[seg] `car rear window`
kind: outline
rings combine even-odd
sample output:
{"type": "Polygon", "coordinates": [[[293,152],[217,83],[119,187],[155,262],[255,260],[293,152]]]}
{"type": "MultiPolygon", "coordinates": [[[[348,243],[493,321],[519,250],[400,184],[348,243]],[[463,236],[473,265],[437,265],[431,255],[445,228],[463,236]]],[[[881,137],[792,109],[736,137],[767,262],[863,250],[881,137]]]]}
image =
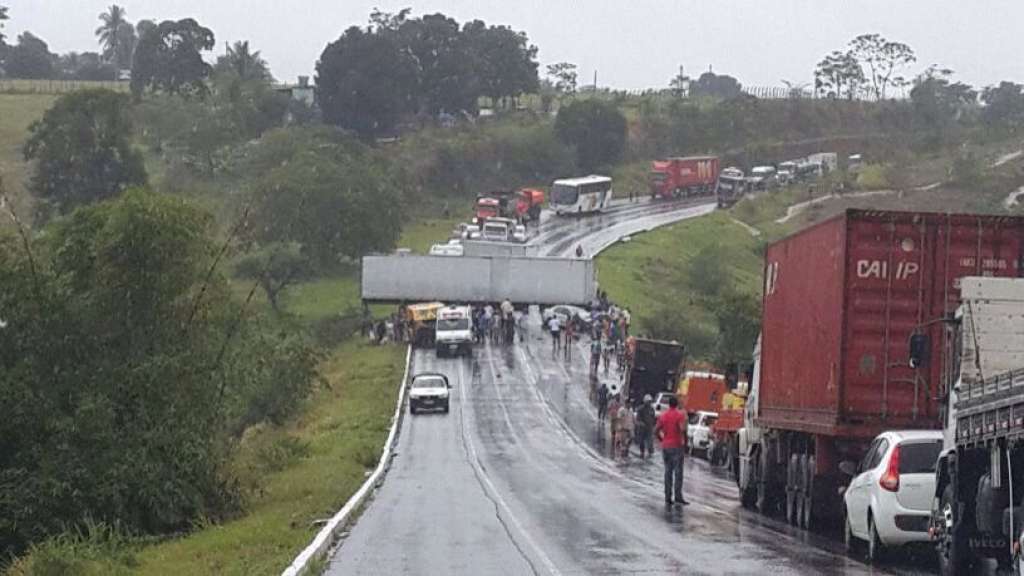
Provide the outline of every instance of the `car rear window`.
{"type": "Polygon", "coordinates": [[[413,380],[412,388],[441,388],[445,387],[444,380],[438,377],[422,377],[413,380]]]}
{"type": "Polygon", "coordinates": [[[934,473],[937,460],[942,448],[942,440],[933,441],[904,443],[900,445],[899,470],[900,474],[934,473]]]}

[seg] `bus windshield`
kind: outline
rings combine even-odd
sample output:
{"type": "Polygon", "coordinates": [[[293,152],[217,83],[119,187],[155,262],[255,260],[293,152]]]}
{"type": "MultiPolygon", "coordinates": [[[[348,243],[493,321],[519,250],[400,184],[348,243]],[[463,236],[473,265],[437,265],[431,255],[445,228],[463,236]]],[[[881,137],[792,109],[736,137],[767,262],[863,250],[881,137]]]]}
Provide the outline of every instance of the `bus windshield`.
{"type": "Polygon", "coordinates": [[[569,205],[577,203],[579,192],[578,187],[562,184],[553,185],[551,194],[553,203],[569,205]]]}

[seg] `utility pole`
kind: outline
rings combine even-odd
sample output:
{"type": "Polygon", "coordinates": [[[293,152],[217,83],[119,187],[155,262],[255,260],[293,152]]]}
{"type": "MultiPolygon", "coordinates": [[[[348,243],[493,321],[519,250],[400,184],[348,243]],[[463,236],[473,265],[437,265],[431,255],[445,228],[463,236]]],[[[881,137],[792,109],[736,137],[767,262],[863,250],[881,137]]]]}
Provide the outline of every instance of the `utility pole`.
{"type": "Polygon", "coordinates": [[[598,92],[597,91],[598,79],[598,73],[596,69],[595,69],[594,73],[593,88],[594,93],[598,92]]]}

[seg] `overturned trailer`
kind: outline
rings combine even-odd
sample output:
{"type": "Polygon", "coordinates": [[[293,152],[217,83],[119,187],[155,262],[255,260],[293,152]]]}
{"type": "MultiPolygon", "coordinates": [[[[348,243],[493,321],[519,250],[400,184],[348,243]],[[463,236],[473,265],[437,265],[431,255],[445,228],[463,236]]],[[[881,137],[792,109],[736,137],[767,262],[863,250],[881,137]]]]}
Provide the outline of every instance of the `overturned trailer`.
{"type": "Polygon", "coordinates": [[[518,305],[535,304],[547,305],[562,304],[589,305],[597,294],[593,260],[519,256],[464,256],[458,257],[405,255],[365,256],[362,262],[361,295],[363,300],[373,302],[391,302],[439,300],[445,302],[474,303],[497,302],[507,299],[518,305]]]}

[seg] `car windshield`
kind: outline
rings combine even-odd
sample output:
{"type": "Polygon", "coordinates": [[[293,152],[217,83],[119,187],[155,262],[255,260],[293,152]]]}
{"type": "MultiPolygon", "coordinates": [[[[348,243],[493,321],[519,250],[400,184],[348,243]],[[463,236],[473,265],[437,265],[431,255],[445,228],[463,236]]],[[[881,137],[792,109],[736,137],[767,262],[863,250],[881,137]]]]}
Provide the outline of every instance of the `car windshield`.
{"type": "Polygon", "coordinates": [[[555,184],[552,188],[552,202],[556,204],[573,204],[577,201],[579,192],[577,187],[561,184],[555,184]]]}
{"type": "Polygon", "coordinates": [[[926,474],[934,473],[937,460],[942,448],[942,440],[920,442],[908,442],[900,445],[899,470],[900,474],[915,474],[919,473],[926,474]]]}
{"type": "Polygon", "coordinates": [[[469,330],[469,320],[466,318],[455,318],[453,319],[440,319],[437,324],[437,329],[442,331],[449,330],[469,330]]]}
{"type": "Polygon", "coordinates": [[[718,417],[716,416],[710,416],[710,415],[705,417],[704,422],[705,425],[710,427],[711,426],[717,421],[718,417]]]}
{"type": "Polygon", "coordinates": [[[419,389],[428,388],[441,388],[445,387],[444,379],[440,377],[432,376],[430,377],[422,377],[414,379],[411,387],[419,389]]]}

